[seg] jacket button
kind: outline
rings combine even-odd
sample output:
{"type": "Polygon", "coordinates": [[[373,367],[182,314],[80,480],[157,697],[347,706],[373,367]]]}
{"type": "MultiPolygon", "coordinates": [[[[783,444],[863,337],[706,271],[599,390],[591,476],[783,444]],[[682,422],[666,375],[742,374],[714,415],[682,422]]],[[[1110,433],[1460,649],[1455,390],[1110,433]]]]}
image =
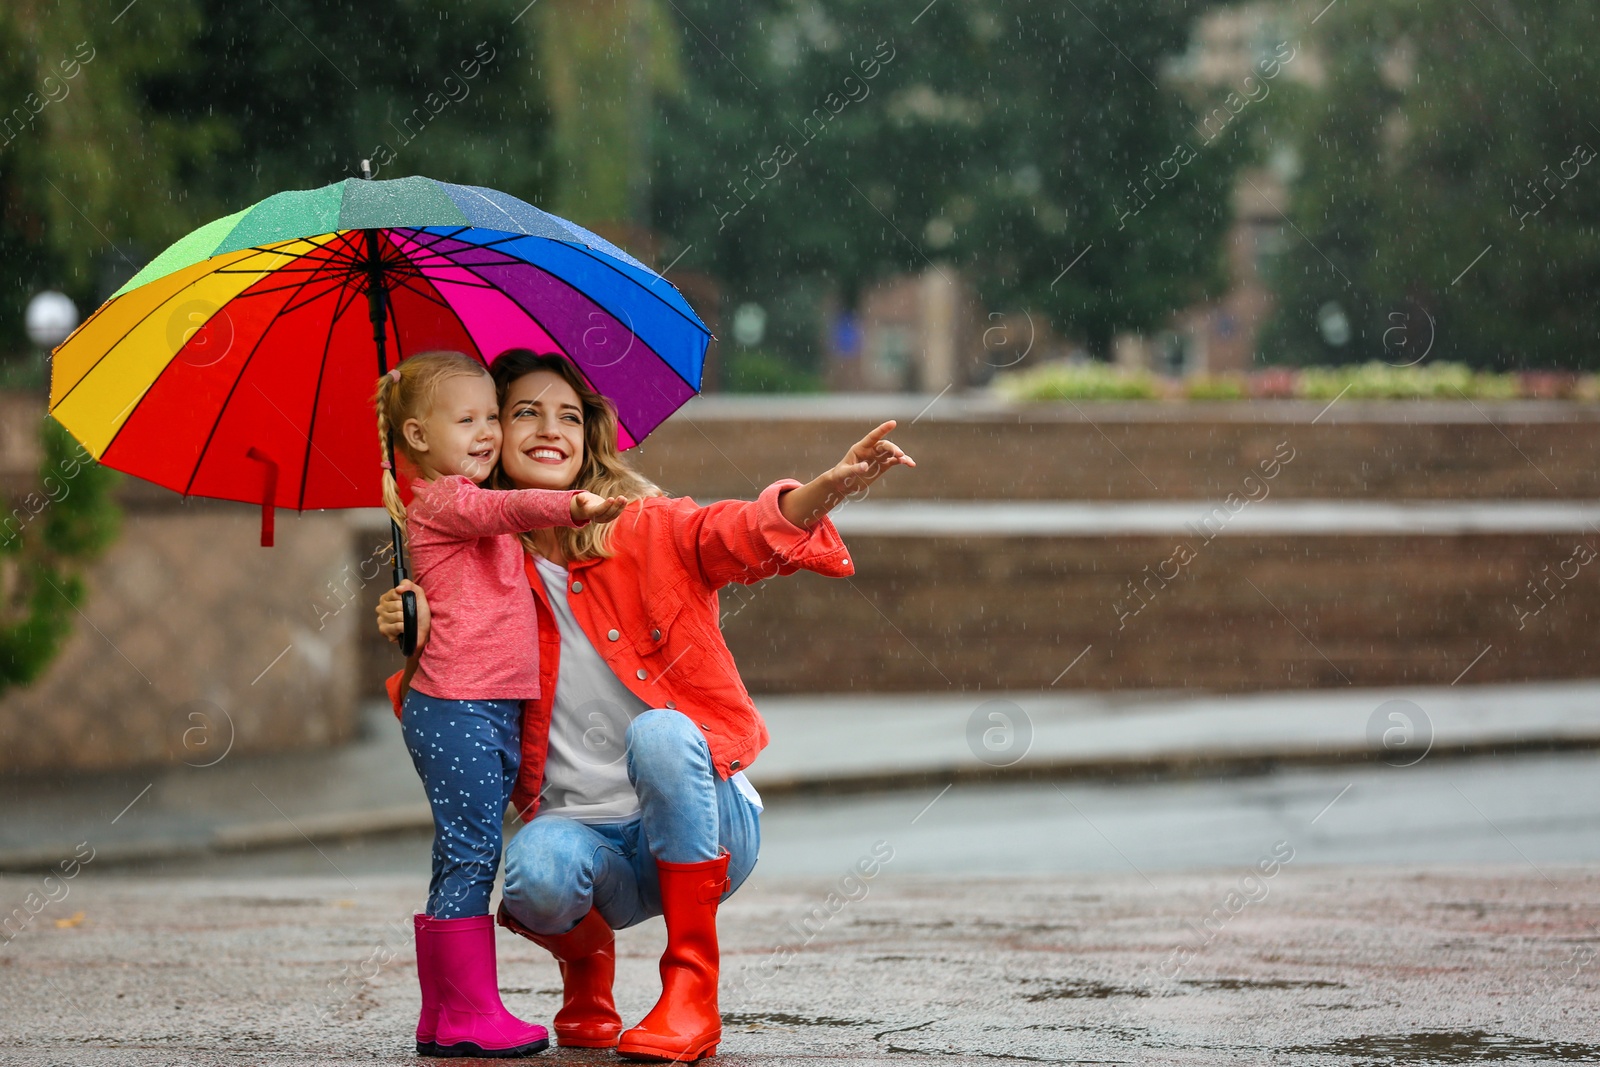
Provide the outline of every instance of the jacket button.
{"type": "Polygon", "coordinates": [[[676,706],[675,702],[671,701],[667,701],[665,704],[665,708],[672,710],[676,710],[676,706]]]}
{"type": "Polygon", "coordinates": [[[662,635],[660,629],[652,629],[650,632],[651,639],[659,641],[662,635]]]}
{"type": "Polygon", "coordinates": [[[619,639],[620,635],[618,630],[613,628],[608,631],[607,636],[609,640],[616,641],[619,639]]]}
{"type": "Polygon", "coordinates": [[[576,580],[571,583],[571,590],[574,592],[581,592],[583,589],[583,583],[576,580]]]}
{"type": "Polygon", "coordinates": [[[710,728],[708,724],[700,723],[700,729],[709,731],[710,728]]]}
{"type": "Polygon", "coordinates": [[[647,671],[643,668],[639,668],[636,673],[636,677],[640,680],[644,680],[647,679],[648,675],[647,671]]]}
{"type": "Polygon", "coordinates": [[[741,765],[741,761],[737,760],[733,760],[730,764],[730,769],[734,770],[738,770],[741,765]]]}
{"type": "Polygon", "coordinates": [[[847,557],[842,560],[843,565],[850,566],[850,561],[847,557]]]}

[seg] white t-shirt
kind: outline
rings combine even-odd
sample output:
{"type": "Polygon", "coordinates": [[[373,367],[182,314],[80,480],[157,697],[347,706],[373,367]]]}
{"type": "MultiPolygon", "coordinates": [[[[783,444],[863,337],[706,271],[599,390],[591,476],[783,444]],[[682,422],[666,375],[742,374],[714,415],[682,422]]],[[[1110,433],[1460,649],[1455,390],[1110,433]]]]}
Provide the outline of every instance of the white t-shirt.
{"type": "MultiPolygon", "coordinates": [[[[551,720],[541,802],[536,817],[559,815],[582,822],[618,822],[637,816],[640,810],[638,798],[628,777],[625,755],[626,730],[634,718],[651,708],[623,684],[605,662],[573,615],[567,599],[568,573],[565,568],[535,554],[536,567],[547,592],[560,637],[560,660],[551,720]]],[[[762,808],[760,797],[741,771],[729,779],[759,812],[762,808]]]]}

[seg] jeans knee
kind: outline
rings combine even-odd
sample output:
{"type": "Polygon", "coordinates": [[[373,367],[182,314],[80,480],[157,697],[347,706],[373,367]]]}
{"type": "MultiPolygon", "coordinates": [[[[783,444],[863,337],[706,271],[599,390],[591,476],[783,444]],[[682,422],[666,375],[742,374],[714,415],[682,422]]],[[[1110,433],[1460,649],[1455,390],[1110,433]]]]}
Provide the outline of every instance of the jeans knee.
{"type": "Polygon", "coordinates": [[[523,924],[541,933],[559,933],[571,927],[587,908],[586,895],[589,878],[581,858],[584,851],[593,852],[593,845],[582,840],[581,834],[558,819],[537,820],[518,833],[506,848],[504,861],[505,877],[502,896],[508,910],[523,924]]]}
{"type": "Polygon", "coordinates": [[[507,907],[518,920],[531,928],[543,932],[557,926],[570,903],[572,886],[564,884],[551,870],[529,870],[508,865],[503,891],[503,899],[507,907]]]}
{"type": "Polygon", "coordinates": [[[637,716],[629,726],[626,737],[627,749],[634,760],[648,763],[658,756],[665,756],[676,764],[686,755],[696,751],[705,744],[696,723],[680,712],[667,709],[654,709],[637,716]]]}

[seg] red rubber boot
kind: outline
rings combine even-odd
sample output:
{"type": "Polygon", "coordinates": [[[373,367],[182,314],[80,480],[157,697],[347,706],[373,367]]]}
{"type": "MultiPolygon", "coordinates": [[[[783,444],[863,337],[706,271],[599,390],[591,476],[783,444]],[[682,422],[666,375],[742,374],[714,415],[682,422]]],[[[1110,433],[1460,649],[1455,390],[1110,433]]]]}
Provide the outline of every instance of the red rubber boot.
{"type": "Polygon", "coordinates": [[[425,913],[415,913],[414,918],[414,945],[417,957],[418,976],[421,993],[421,1009],[416,1031],[416,1050],[418,1055],[431,1056],[435,1054],[435,1040],[438,1012],[438,1001],[436,971],[432,958],[432,943],[425,932],[428,924],[432,921],[425,913]]]}
{"type": "Polygon", "coordinates": [[[556,935],[544,935],[533,931],[516,920],[501,902],[498,915],[499,924],[547,949],[558,961],[563,983],[564,1003],[554,1018],[553,1025],[559,1047],[611,1048],[616,1046],[622,1029],[621,1020],[614,1003],[612,990],[615,964],[613,932],[597,910],[592,908],[572,930],[556,935]]]}
{"type": "Polygon", "coordinates": [[[727,885],[728,853],[724,853],[715,860],[691,864],[657,863],[668,943],[660,963],[663,990],[660,999],[639,1025],[622,1033],[617,1050],[619,1055],[628,1059],[690,1061],[714,1055],[722,1035],[718,1001],[719,953],[715,919],[718,903],[727,885]]]}
{"type": "Polygon", "coordinates": [[[437,1019],[431,1056],[501,1058],[522,1057],[542,1051],[549,1046],[549,1034],[544,1026],[527,1023],[510,1014],[500,1001],[494,943],[494,922],[489,915],[447,920],[429,918],[420,931],[425,944],[419,951],[419,961],[428,960],[437,998],[437,1019]]]}

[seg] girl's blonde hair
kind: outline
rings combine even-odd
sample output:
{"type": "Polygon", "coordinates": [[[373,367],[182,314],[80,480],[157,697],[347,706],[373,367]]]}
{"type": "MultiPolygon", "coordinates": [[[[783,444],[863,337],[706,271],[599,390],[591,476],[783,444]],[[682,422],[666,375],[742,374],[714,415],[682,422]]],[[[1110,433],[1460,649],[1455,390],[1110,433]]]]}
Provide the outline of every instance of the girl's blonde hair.
{"type": "MultiPolygon", "coordinates": [[[[401,428],[408,419],[425,417],[432,405],[440,383],[448,378],[460,375],[491,377],[488,369],[477,358],[458,351],[441,350],[416,354],[403,360],[398,367],[378,380],[374,398],[381,454],[388,462],[391,433],[396,457],[403,456],[414,467],[420,466],[420,459],[407,442],[401,428]]],[[[404,532],[406,524],[406,508],[400,496],[394,470],[387,467],[383,470],[382,487],[384,506],[404,532]]]]}
{"type": "MultiPolygon", "coordinates": [[[[621,455],[617,447],[618,421],[613,403],[593,389],[569,360],[558,354],[540,354],[528,349],[510,349],[497,356],[489,367],[503,408],[512,385],[524,376],[539,371],[550,371],[566,381],[578,396],[582,410],[584,437],[584,460],[571,486],[603,497],[622,496],[635,500],[668,494],[637,472],[621,455]]],[[[556,527],[551,530],[569,561],[610,557],[609,536],[614,523],[590,524],[582,528],[556,527]]],[[[488,484],[501,490],[518,488],[505,474],[503,458],[488,484]]],[[[533,533],[522,534],[523,545],[531,551],[538,551],[533,533]]]]}

